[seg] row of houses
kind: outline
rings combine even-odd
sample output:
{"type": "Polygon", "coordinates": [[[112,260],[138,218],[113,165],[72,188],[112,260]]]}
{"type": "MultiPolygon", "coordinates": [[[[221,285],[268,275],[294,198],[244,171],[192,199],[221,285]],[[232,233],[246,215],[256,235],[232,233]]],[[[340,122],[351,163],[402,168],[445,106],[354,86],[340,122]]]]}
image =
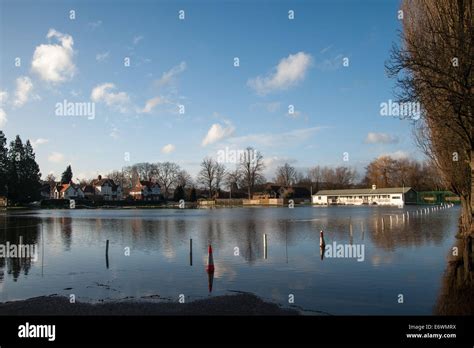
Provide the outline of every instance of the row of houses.
{"type": "Polygon", "coordinates": [[[79,199],[102,200],[109,201],[122,200],[127,198],[135,200],[159,200],[161,195],[161,188],[159,184],[151,181],[142,181],[138,180],[129,188],[123,188],[121,184],[115,182],[111,179],[103,178],[99,175],[97,179],[92,180],[90,184],[85,185],[81,185],[71,182],[66,184],[58,183],[46,183],[42,186],[40,194],[43,199],[79,199]]]}

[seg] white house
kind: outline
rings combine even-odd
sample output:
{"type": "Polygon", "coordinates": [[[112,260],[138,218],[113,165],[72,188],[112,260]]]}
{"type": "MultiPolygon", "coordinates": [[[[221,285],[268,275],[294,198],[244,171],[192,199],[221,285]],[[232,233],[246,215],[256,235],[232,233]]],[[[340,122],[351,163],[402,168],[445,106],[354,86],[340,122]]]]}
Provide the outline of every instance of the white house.
{"type": "Polygon", "coordinates": [[[69,184],[59,184],[54,187],[53,192],[53,197],[56,199],[77,199],[84,198],[84,193],[80,187],[71,183],[69,184]]]}
{"type": "Polygon", "coordinates": [[[378,190],[374,184],[371,189],[354,189],[332,190],[321,190],[312,196],[312,203],[316,205],[380,205],[401,206],[405,204],[416,203],[417,197],[416,191],[409,187],[383,188],[379,189],[378,190]]]}
{"type": "Polygon", "coordinates": [[[111,179],[103,178],[99,175],[97,179],[93,180],[90,185],[86,185],[83,189],[87,196],[91,198],[95,197],[99,197],[104,200],[122,200],[123,196],[122,187],[118,185],[111,179]]]}
{"type": "Polygon", "coordinates": [[[133,199],[138,200],[158,200],[160,196],[161,192],[161,188],[159,184],[149,181],[137,181],[130,191],[130,195],[133,199]]]}

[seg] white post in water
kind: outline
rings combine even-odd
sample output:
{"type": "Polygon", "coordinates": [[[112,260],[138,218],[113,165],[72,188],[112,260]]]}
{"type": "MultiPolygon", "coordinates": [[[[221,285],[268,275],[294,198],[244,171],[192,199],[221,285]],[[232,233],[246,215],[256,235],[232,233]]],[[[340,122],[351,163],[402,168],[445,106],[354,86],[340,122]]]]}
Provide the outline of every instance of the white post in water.
{"type": "Polygon", "coordinates": [[[267,235],[265,234],[263,235],[264,251],[264,259],[267,259],[267,235]]]}

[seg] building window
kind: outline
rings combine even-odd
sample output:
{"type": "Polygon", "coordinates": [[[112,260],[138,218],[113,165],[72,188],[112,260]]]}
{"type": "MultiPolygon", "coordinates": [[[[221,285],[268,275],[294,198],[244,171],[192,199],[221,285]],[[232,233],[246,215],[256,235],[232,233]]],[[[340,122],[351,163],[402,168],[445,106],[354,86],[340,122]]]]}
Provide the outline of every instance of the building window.
{"type": "Polygon", "coordinates": [[[401,197],[399,196],[392,196],[392,199],[401,199],[401,197]]]}

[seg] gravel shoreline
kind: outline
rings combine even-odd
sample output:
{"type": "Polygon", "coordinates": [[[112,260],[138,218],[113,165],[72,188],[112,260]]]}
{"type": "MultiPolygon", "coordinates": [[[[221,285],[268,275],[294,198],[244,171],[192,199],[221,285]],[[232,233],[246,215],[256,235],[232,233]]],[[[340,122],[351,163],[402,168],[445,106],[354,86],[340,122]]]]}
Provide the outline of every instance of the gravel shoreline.
{"type": "Polygon", "coordinates": [[[282,308],[276,304],[267,302],[252,294],[244,294],[218,296],[207,299],[202,299],[183,304],[175,302],[124,301],[117,301],[94,304],[78,302],[71,304],[66,296],[44,296],[23,300],[0,303],[0,316],[28,316],[37,315],[41,316],[72,315],[136,315],[140,316],[145,315],[269,315],[273,316],[284,315],[300,315],[297,310],[282,308]]]}

